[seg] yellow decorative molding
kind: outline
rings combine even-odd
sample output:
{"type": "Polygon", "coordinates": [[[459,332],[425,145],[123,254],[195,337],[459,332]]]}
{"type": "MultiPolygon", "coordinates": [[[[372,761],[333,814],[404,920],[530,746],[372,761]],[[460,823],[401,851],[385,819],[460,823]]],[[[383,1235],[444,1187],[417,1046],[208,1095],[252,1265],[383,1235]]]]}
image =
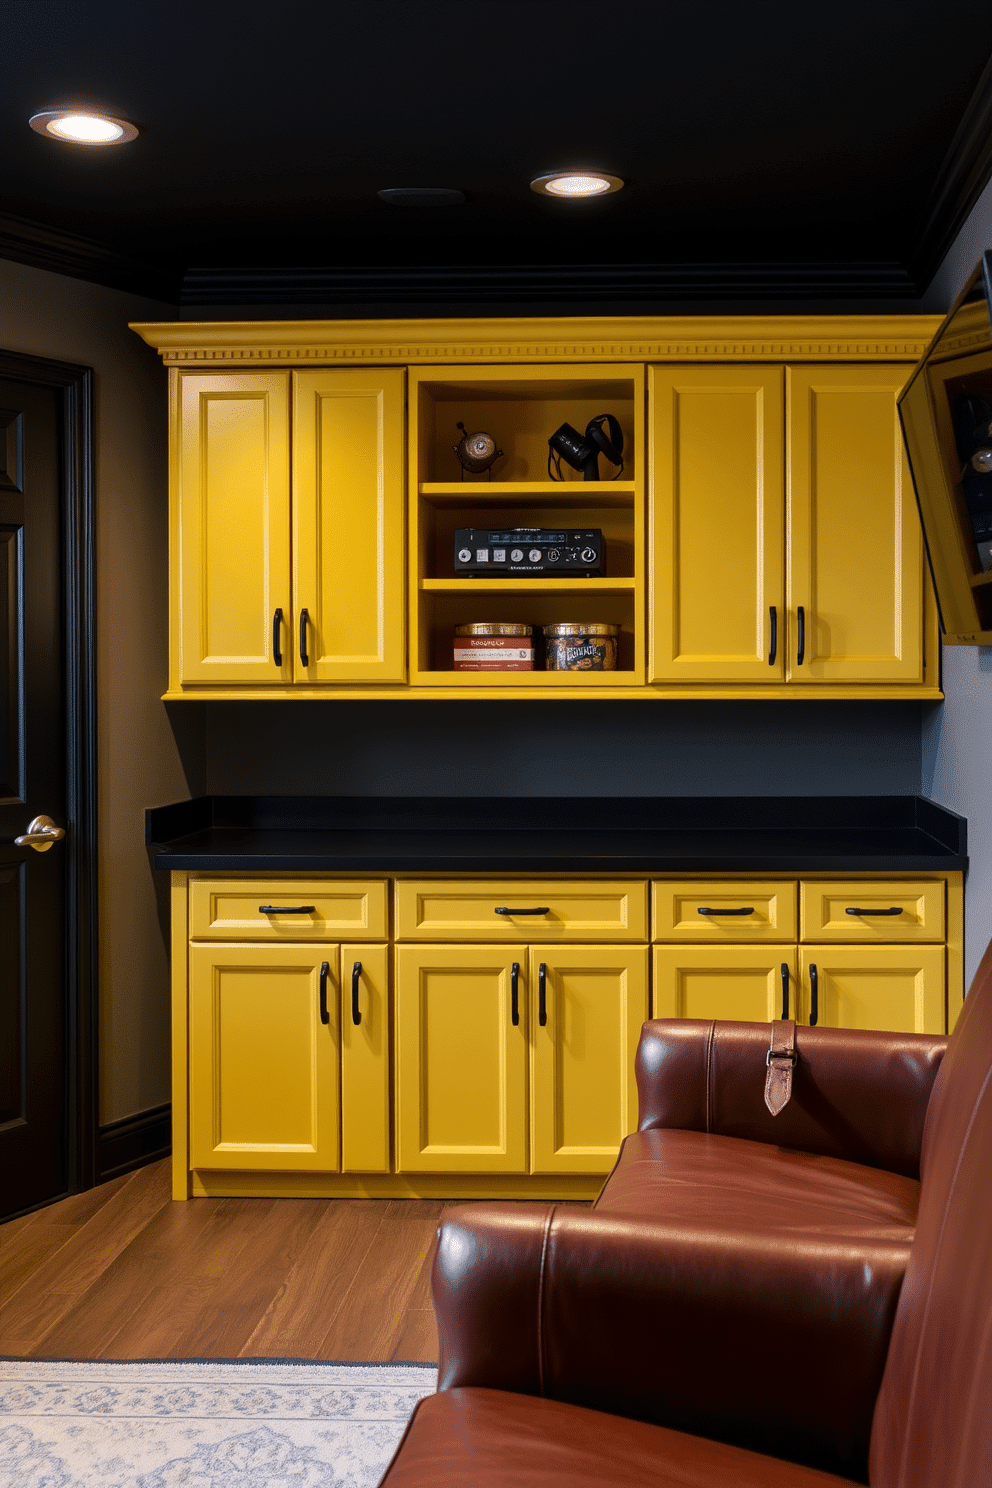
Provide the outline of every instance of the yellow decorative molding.
{"type": "Polygon", "coordinates": [[[742,360],[917,360],[940,323],[940,316],[896,316],[578,317],[561,319],[313,321],[134,323],[131,327],[171,365],[260,365],[305,363],[460,363],[742,360]]]}

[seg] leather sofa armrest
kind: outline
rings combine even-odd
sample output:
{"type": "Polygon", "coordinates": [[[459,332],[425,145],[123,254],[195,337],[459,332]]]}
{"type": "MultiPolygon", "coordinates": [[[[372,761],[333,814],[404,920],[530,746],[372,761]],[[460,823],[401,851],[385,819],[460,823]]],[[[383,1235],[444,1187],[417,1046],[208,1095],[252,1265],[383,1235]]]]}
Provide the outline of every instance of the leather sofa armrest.
{"type": "Polygon", "coordinates": [[[713,1438],[864,1480],[871,1422],[908,1250],[903,1242],[749,1232],[730,1223],[725,1231],[689,1234],[682,1228],[562,1206],[478,1204],[449,1208],[441,1225],[432,1279],[440,1340],[439,1389],[480,1386],[544,1396],[713,1438]]]}
{"type": "Polygon", "coordinates": [[[636,1061],[640,1131],[659,1127],[701,1131],[742,1138],[853,1161],[918,1179],[923,1129],[929,1097],[948,1041],[945,1037],[843,1029],[796,1027],[796,1046],[799,1057],[790,1104],[775,1118],[763,1103],[770,1025],[730,1021],[654,1020],[643,1025],[636,1061]]]}

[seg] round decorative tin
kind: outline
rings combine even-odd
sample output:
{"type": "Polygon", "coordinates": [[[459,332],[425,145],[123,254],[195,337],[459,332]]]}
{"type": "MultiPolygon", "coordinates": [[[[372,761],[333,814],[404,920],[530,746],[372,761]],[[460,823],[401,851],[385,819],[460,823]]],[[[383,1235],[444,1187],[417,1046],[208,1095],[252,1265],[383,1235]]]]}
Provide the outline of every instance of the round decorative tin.
{"type": "Polygon", "coordinates": [[[543,628],[545,643],[545,665],[547,670],[571,671],[616,670],[619,626],[614,624],[590,622],[582,623],[564,623],[547,624],[543,628]]]}
{"type": "Polygon", "coordinates": [[[478,622],[455,627],[454,656],[454,669],[477,671],[534,671],[533,627],[528,624],[504,622],[478,622]]]}

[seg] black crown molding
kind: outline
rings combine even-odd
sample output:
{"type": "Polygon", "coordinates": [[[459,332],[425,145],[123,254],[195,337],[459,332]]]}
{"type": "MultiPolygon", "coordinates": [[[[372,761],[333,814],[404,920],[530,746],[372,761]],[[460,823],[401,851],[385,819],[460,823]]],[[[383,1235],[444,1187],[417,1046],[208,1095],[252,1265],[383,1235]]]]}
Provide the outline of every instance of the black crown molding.
{"type": "Polygon", "coordinates": [[[34,267],[175,304],[180,301],[181,274],[123,253],[107,245],[64,230],[0,212],[0,257],[34,267]]]}

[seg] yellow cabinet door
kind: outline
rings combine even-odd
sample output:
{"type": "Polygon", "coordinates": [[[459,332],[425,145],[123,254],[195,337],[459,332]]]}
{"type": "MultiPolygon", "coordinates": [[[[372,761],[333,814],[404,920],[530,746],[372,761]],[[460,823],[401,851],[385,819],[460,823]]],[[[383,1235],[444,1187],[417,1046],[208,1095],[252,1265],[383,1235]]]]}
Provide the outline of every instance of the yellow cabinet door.
{"type": "Polygon", "coordinates": [[[297,682],[353,681],[402,682],[406,677],[404,559],[404,371],[332,369],[294,372],[293,517],[294,593],[293,674],[297,682]]]}
{"type": "Polygon", "coordinates": [[[762,1022],[787,1017],[796,1018],[796,950],[794,946],[745,945],[741,946],[680,946],[659,946],[654,949],[652,1011],[654,1017],[755,1021],[762,1022]]]}
{"type": "Polygon", "coordinates": [[[177,565],[179,670],[181,683],[273,685],[286,683],[292,678],[290,547],[289,373],[210,374],[185,372],[178,375],[176,466],[178,524],[174,557],[177,565]]]}
{"type": "Polygon", "coordinates": [[[800,949],[800,1021],[824,1026],[935,1034],[946,1032],[944,946],[929,945],[834,945],[805,946],[800,949]]]}
{"type": "Polygon", "coordinates": [[[701,366],[652,367],[649,372],[651,502],[651,657],[650,682],[779,682],[785,677],[784,468],[784,368],[771,366],[701,366]]]}
{"type": "Polygon", "coordinates": [[[622,1139],[637,1126],[637,1100],[634,1061],[641,1028],[648,1015],[648,947],[592,947],[565,949],[558,946],[538,946],[530,948],[530,1019],[532,1063],[531,1168],[534,1173],[606,1173],[613,1167],[622,1139]]]}
{"type": "Polygon", "coordinates": [[[340,959],[341,1097],[342,1153],[342,1172],[388,1172],[390,1167],[389,1006],[388,949],[385,945],[356,945],[341,946],[340,959]]]}
{"type": "Polygon", "coordinates": [[[338,945],[190,944],[190,1160],[192,1168],[331,1172],[339,1169],[338,1012],[338,945]]]}
{"type": "Polygon", "coordinates": [[[910,369],[899,365],[804,366],[788,368],[789,680],[795,684],[923,681],[923,568],[920,523],[903,447],[895,400],[910,369]]]}
{"type": "Polygon", "coordinates": [[[395,950],[395,1050],[397,1170],[403,1172],[521,1173],[527,1172],[526,952],[502,946],[402,946],[395,950]]]}

